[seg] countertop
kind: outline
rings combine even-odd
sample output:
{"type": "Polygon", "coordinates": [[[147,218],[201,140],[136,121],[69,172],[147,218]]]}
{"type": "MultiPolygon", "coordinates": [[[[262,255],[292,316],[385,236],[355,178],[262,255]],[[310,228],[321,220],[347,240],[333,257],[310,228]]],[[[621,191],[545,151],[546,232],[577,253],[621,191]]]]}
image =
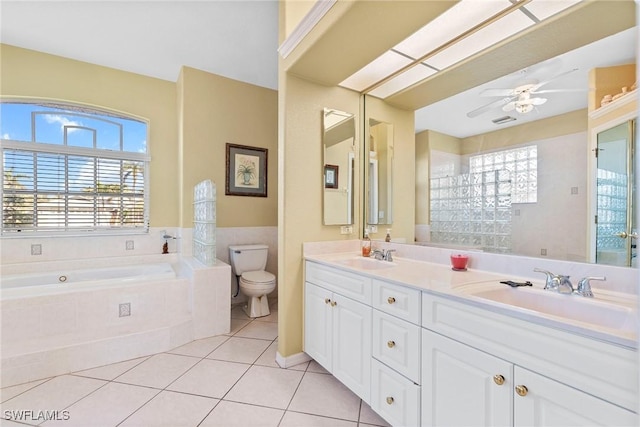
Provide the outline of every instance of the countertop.
{"type": "Polygon", "coordinates": [[[391,263],[362,257],[356,251],[319,254],[306,254],[304,259],[332,267],[415,288],[428,293],[546,326],[621,346],[635,349],[637,345],[637,304],[636,295],[594,289],[594,298],[588,298],[577,295],[564,295],[544,290],[544,280],[532,281],[533,287],[513,288],[499,282],[506,280],[525,282],[524,278],[471,269],[464,271],[454,271],[449,265],[396,257],[391,263]],[[477,296],[478,291],[497,290],[507,297],[516,295],[521,301],[532,295],[532,300],[542,296],[544,300],[542,311],[477,296]],[[361,261],[365,266],[371,263],[384,263],[373,268],[358,268],[361,261]]]}

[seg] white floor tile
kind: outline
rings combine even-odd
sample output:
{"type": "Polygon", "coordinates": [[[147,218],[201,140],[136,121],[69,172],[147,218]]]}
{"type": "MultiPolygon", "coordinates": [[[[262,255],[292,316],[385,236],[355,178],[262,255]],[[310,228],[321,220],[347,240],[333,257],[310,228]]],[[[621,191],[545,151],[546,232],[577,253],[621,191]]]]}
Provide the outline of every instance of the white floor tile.
{"type": "Polygon", "coordinates": [[[94,426],[104,427],[115,426],[160,392],[156,389],[112,382],[67,408],[69,412],[69,419],[42,423],[46,426],[83,427],[94,426]]]}
{"type": "Polygon", "coordinates": [[[313,360],[309,362],[309,366],[307,370],[309,372],[319,373],[326,374],[330,374],[328,371],[314,360],[313,360]]]}
{"type": "Polygon", "coordinates": [[[169,390],[217,398],[222,398],[237,382],[244,373],[249,369],[250,365],[216,360],[204,359],[195,366],[184,375],[168,387],[169,390]]]}
{"type": "Polygon", "coordinates": [[[254,321],[249,324],[237,332],[234,336],[238,337],[253,338],[268,340],[272,341],[277,338],[278,334],[278,324],[270,322],[262,322],[254,321]]]}
{"type": "Polygon", "coordinates": [[[235,362],[253,364],[269,346],[271,342],[266,340],[244,338],[238,337],[232,337],[210,354],[207,358],[219,360],[233,361],[235,362]]]}
{"type": "Polygon", "coordinates": [[[112,380],[149,358],[147,357],[143,357],[103,366],[91,369],[75,372],[74,375],[107,380],[112,380]]]}
{"type": "Polygon", "coordinates": [[[278,322],[278,313],[279,312],[270,310],[270,314],[266,316],[255,318],[255,321],[268,322],[278,322]]]}
{"type": "Polygon", "coordinates": [[[199,358],[205,357],[230,338],[226,335],[218,335],[220,336],[215,336],[193,341],[184,345],[171,350],[167,353],[186,355],[188,356],[201,357],[199,358]]]}
{"type": "Polygon", "coordinates": [[[277,348],[278,344],[276,339],[276,341],[272,342],[269,346],[260,356],[255,362],[256,365],[273,367],[278,368],[279,367],[275,360],[276,356],[277,348]]]}
{"type": "Polygon", "coordinates": [[[0,389],[0,402],[3,402],[16,396],[41,384],[48,379],[44,379],[21,384],[0,389]]]}
{"type": "Polygon", "coordinates": [[[360,399],[345,386],[332,376],[329,375],[307,372],[304,377],[288,409],[294,411],[349,420],[358,421],[360,406],[360,399]]]}
{"type": "Polygon", "coordinates": [[[153,356],[115,379],[115,381],[130,384],[159,388],[164,388],[175,380],[200,360],[193,357],[161,353],[153,356]]]}
{"type": "Polygon", "coordinates": [[[233,335],[235,334],[250,323],[251,323],[251,319],[247,317],[246,319],[242,319],[232,318],[230,324],[230,331],[228,335],[233,335]]]}
{"type": "Polygon", "coordinates": [[[8,400],[2,404],[3,413],[7,410],[61,410],[88,395],[106,384],[106,381],[69,375],[63,375],[52,379],[13,398],[8,400]]]}
{"type": "Polygon", "coordinates": [[[389,427],[390,425],[381,417],[377,413],[373,411],[369,405],[362,401],[360,412],[360,419],[359,417],[360,424],[364,424],[378,426],[389,427]]]}
{"type": "Polygon", "coordinates": [[[279,427],[298,427],[302,426],[307,427],[357,427],[357,423],[355,422],[330,418],[307,414],[289,411],[287,411],[279,427]]]}
{"type": "Polygon", "coordinates": [[[265,427],[277,427],[281,419],[284,412],[283,410],[250,405],[226,401],[221,401],[207,417],[199,427],[245,427],[249,426],[254,427],[264,426],[265,427]]]}
{"type": "Polygon", "coordinates": [[[31,425],[29,424],[23,424],[21,421],[20,423],[16,422],[6,419],[0,419],[0,427],[23,427],[26,425],[31,425]]]}
{"type": "Polygon", "coordinates": [[[224,399],[227,400],[264,406],[275,408],[286,409],[298,386],[303,375],[303,372],[259,366],[254,365],[249,370],[230,391],[224,399]]]}
{"type": "Polygon", "coordinates": [[[196,426],[204,419],[219,401],[211,398],[167,391],[162,391],[117,427],[146,427],[150,426],[157,427],[196,426]]]}
{"type": "Polygon", "coordinates": [[[249,316],[247,316],[243,308],[243,304],[239,305],[237,305],[231,309],[231,318],[233,319],[250,320],[249,316]]]}

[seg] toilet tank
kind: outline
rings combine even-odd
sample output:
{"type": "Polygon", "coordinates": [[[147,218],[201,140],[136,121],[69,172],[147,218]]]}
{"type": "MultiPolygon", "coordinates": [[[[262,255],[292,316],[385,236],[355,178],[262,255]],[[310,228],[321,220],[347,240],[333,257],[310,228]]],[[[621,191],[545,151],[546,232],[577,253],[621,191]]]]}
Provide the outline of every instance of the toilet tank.
{"type": "Polygon", "coordinates": [[[248,271],[255,271],[264,270],[267,262],[268,246],[260,244],[256,244],[252,245],[233,245],[229,246],[229,255],[232,268],[235,275],[242,275],[243,272],[248,271]]]}

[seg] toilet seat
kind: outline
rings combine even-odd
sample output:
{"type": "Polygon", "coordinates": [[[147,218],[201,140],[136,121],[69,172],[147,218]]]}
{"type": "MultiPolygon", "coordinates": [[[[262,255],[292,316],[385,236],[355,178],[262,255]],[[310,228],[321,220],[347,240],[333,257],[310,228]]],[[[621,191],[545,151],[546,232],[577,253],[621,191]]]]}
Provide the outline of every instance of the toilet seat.
{"type": "Polygon", "coordinates": [[[242,274],[241,278],[245,283],[250,285],[255,284],[255,285],[268,284],[276,279],[275,275],[266,271],[249,271],[242,274]]]}

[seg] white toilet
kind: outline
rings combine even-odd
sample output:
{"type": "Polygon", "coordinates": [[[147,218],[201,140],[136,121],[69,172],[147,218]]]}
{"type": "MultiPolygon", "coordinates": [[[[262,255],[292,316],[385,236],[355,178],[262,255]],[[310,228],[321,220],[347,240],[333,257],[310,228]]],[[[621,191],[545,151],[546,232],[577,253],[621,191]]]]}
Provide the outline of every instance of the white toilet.
{"type": "Polygon", "coordinates": [[[264,270],[266,266],[268,250],[268,246],[257,244],[255,245],[233,245],[229,247],[230,262],[234,275],[240,276],[239,283],[240,290],[248,297],[248,304],[243,308],[247,315],[252,318],[261,317],[269,315],[270,313],[267,295],[275,289],[276,283],[276,276],[264,270]]]}

